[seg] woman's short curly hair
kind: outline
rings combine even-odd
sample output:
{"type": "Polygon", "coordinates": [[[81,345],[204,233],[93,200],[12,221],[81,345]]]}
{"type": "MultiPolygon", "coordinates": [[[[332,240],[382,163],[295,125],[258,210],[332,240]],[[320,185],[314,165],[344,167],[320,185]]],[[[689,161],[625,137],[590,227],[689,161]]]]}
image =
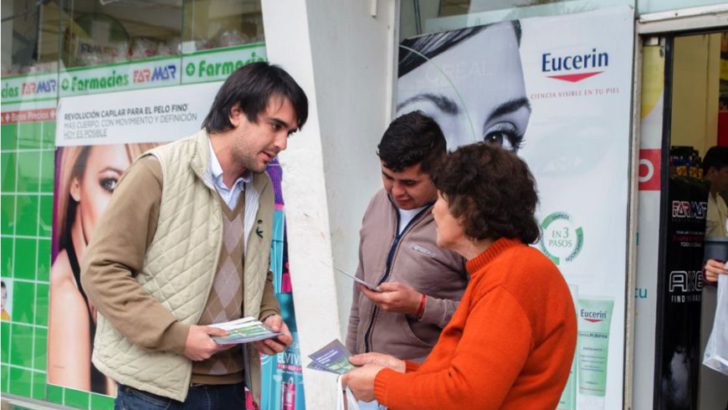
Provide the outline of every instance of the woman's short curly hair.
{"type": "Polygon", "coordinates": [[[481,143],[461,147],[452,153],[448,154],[437,171],[432,176],[434,184],[448,202],[450,213],[457,218],[462,218],[466,237],[479,240],[483,239],[518,238],[525,243],[533,243],[539,238],[539,228],[534,216],[538,198],[535,186],[535,181],[526,163],[514,154],[499,147],[481,143]]]}

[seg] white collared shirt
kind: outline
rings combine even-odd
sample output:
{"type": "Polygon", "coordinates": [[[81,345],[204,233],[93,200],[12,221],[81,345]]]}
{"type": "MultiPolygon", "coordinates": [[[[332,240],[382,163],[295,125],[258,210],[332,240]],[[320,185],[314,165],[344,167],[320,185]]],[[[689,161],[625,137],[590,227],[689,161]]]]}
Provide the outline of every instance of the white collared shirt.
{"type": "Polygon", "coordinates": [[[414,218],[420,212],[428,206],[426,205],[421,207],[413,209],[408,210],[397,208],[399,213],[400,218],[399,219],[398,234],[401,234],[403,231],[414,218]]]}
{"type": "Polygon", "coordinates": [[[211,142],[208,141],[210,152],[210,161],[209,170],[215,188],[221,197],[230,209],[234,209],[241,193],[245,191],[245,185],[250,183],[253,178],[249,170],[244,175],[236,179],[231,188],[228,188],[223,181],[223,171],[212,146],[211,142]]]}
{"type": "Polygon", "coordinates": [[[244,193],[245,197],[244,222],[244,232],[243,236],[244,240],[244,255],[247,251],[247,246],[249,237],[256,222],[256,217],[259,206],[259,194],[252,184],[253,176],[252,172],[248,171],[234,182],[230,189],[223,183],[222,170],[221,166],[214,152],[211,142],[208,141],[210,150],[210,160],[209,171],[212,182],[216,190],[229,208],[234,209],[241,194],[244,193]]]}

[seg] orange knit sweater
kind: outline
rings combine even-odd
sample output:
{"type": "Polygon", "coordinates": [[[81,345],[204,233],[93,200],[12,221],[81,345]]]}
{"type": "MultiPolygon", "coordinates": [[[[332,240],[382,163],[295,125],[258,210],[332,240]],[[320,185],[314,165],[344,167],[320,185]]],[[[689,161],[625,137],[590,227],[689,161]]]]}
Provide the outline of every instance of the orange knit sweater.
{"type": "Polygon", "coordinates": [[[568,378],[576,343],[577,327],[574,307],[568,287],[558,269],[540,252],[516,240],[499,239],[481,254],[467,263],[471,279],[459,306],[423,365],[407,362],[407,372],[403,374],[389,369],[380,370],[375,379],[375,394],[377,400],[391,410],[545,409],[554,409],[568,378]]]}

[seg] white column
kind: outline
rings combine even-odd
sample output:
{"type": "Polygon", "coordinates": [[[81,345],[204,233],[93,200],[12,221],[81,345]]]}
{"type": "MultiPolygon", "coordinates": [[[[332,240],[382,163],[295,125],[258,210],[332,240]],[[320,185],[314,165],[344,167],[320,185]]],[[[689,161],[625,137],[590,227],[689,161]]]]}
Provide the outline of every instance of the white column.
{"type": "MultiPolygon", "coordinates": [[[[308,355],[335,338],[345,340],[352,286],[350,279],[336,274],[333,266],[353,273],[357,264],[358,233],[362,215],[370,198],[381,185],[376,146],[391,117],[394,74],[396,12],[399,2],[391,0],[262,0],[263,14],[268,60],[286,69],[304,89],[309,99],[309,119],[302,132],[290,137],[288,148],[280,157],[283,170],[283,193],[286,206],[290,268],[303,367],[309,363],[308,355]]],[[[334,409],[335,376],[304,368],[304,384],[307,409],[334,409]]]]}

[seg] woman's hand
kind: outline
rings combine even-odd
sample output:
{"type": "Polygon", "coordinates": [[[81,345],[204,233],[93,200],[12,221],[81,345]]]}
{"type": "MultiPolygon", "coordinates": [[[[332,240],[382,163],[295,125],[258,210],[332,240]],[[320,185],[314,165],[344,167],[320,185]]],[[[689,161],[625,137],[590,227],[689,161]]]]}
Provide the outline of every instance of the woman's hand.
{"type": "Polygon", "coordinates": [[[718,281],[718,276],[722,274],[724,275],[728,274],[728,270],[726,270],[724,262],[712,259],[709,259],[706,263],[704,270],[704,275],[705,279],[709,282],[714,283],[718,281]]]}
{"type": "Polygon", "coordinates": [[[396,358],[396,357],[382,353],[370,352],[371,353],[366,353],[354,355],[349,358],[349,361],[356,366],[374,365],[394,370],[401,373],[405,373],[406,367],[404,361],[396,358]]]}
{"type": "Polygon", "coordinates": [[[376,399],[374,392],[374,382],[376,375],[385,367],[372,364],[368,364],[366,365],[355,369],[342,376],[342,381],[344,385],[349,387],[354,395],[359,400],[366,401],[368,402],[376,399]]]}

